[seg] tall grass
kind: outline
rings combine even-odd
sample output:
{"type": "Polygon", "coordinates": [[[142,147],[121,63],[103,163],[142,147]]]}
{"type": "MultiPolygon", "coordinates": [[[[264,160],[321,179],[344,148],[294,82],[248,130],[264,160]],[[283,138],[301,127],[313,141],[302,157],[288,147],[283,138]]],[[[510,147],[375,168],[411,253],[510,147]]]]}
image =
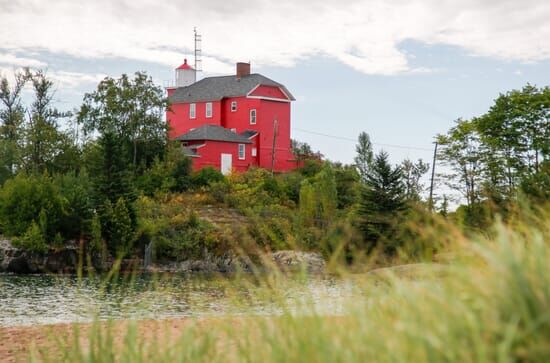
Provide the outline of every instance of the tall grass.
{"type": "Polygon", "coordinates": [[[190,320],[180,329],[158,329],[154,332],[138,323],[129,323],[117,328],[109,324],[95,324],[82,335],[77,330],[68,341],[60,341],[55,352],[33,351],[30,361],[72,362],[364,362],[550,362],[550,216],[540,212],[508,225],[497,223],[489,237],[457,237],[451,258],[442,268],[425,264],[411,267],[406,275],[393,269],[342,277],[353,281],[355,292],[344,304],[338,313],[318,309],[311,297],[292,307],[284,297],[284,278],[277,274],[266,277],[263,283],[263,298],[279,302],[282,313],[276,316],[234,317],[205,320],[190,320]]]}

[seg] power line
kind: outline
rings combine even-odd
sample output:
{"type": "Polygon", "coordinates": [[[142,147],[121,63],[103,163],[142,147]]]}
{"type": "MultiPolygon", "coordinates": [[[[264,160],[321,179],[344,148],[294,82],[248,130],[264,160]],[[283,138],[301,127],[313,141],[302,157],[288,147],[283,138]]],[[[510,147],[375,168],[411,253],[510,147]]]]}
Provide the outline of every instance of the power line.
{"type": "MultiPolygon", "coordinates": [[[[325,137],[342,140],[357,143],[357,140],[352,138],[346,137],[327,134],[317,132],[303,129],[299,128],[291,128],[296,131],[297,131],[325,137]]],[[[375,143],[371,143],[374,145],[380,146],[397,148],[411,150],[432,151],[432,149],[425,148],[419,147],[393,144],[375,143]]]]}

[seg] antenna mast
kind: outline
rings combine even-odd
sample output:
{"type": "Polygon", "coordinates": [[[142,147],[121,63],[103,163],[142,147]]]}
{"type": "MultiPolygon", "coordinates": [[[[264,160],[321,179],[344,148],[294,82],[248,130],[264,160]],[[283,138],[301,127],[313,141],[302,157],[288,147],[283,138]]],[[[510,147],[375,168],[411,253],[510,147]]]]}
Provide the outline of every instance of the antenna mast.
{"type": "Polygon", "coordinates": [[[202,35],[198,34],[197,29],[198,28],[194,27],[194,58],[195,80],[196,83],[197,79],[197,72],[201,72],[202,70],[202,35]]]}

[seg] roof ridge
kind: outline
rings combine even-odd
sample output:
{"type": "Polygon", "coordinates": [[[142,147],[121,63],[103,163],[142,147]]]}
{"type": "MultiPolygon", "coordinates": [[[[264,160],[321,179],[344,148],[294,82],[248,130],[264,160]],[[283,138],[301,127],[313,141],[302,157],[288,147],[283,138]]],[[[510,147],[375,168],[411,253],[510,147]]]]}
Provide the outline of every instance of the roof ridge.
{"type": "Polygon", "coordinates": [[[170,99],[173,103],[203,101],[216,101],[228,97],[235,97],[247,95],[252,90],[259,85],[279,87],[288,95],[291,100],[295,99],[284,85],[269,78],[259,73],[253,73],[237,79],[236,75],[230,75],[206,77],[188,86],[176,88],[170,99]]]}

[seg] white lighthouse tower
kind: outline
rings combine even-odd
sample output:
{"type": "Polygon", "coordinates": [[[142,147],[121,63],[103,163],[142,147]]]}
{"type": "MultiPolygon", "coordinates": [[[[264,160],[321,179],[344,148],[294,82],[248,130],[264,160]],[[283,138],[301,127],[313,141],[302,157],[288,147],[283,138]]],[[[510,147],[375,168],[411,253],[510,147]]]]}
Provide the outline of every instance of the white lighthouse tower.
{"type": "Polygon", "coordinates": [[[176,87],[185,87],[190,85],[194,83],[196,79],[196,73],[195,69],[188,64],[186,59],[184,59],[184,63],[175,69],[175,73],[176,83],[176,87]]]}

